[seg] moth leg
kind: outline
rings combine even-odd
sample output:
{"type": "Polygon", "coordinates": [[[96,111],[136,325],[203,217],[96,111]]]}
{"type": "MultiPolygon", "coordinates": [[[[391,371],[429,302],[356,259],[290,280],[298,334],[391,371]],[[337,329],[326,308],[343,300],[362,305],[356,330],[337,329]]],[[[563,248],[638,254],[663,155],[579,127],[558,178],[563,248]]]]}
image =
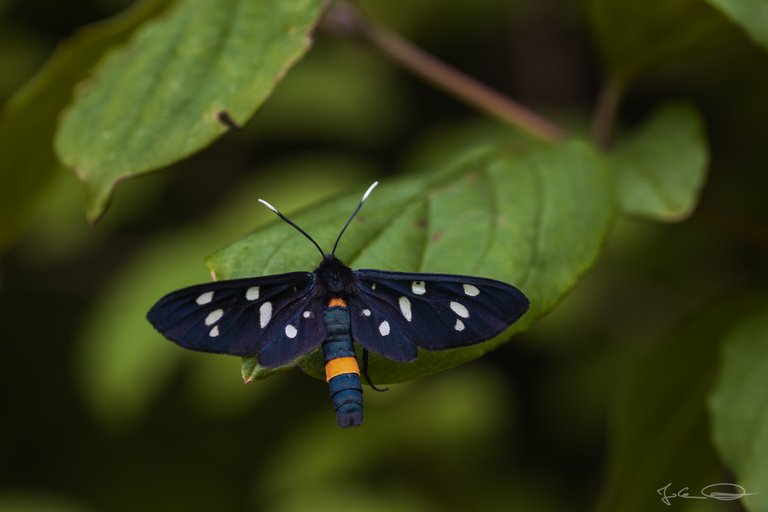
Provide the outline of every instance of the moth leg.
{"type": "Polygon", "coordinates": [[[390,389],[387,387],[379,388],[372,383],[370,376],[368,372],[368,363],[369,353],[367,349],[363,349],[362,362],[362,366],[361,373],[365,379],[368,385],[375,391],[380,392],[384,392],[390,389]]]}

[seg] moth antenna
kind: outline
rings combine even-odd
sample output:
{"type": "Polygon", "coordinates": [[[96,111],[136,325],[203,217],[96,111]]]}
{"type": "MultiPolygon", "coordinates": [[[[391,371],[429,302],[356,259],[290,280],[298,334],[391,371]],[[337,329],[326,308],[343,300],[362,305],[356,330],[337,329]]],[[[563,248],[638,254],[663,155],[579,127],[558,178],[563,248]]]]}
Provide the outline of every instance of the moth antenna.
{"type": "Polygon", "coordinates": [[[325,256],[325,253],[316,241],[307,233],[299,226],[284,215],[276,208],[266,201],[260,198],[257,200],[276,214],[283,220],[289,224],[297,230],[315,245],[320,252],[322,256],[325,256]]]}
{"type": "Polygon", "coordinates": [[[348,219],[344,225],[337,238],[333,247],[331,254],[335,254],[335,251],[342,236],[345,231],[353,219],[359,211],[370,194],[373,190],[378,184],[378,180],[371,185],[363,195],[361,201],[348,219]]]}

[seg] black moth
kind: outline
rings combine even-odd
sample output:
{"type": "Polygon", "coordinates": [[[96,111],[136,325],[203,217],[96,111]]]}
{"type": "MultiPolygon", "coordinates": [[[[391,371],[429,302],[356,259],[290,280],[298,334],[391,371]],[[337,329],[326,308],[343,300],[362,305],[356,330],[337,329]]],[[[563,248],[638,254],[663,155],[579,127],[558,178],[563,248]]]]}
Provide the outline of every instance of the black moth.
{"type": "Polygon", "coordinates": [[[395,361],[410,362],[417,358],[419,348],[439,350],[476,344],[495,336],[519,319],[528,309],[529,301],[519,289],[500,281],[478,277],[446,274],[406,273],[366,269],[352,270],[333,255],[342,235],[377,183],[373,183],[339,233],[331,253],[325,253],[309,235],[267,202],[259,200],[305,236],[320,250],[323,258],[316,270],[215,282],[188,287],[166,295],[149,310],[148,319],[160,333],[183,347],[198,351],[257,357],[259,364],[268,368],[284,365],[322,346],[327,377],[339,427],[357,426],[362,423],[362,387],[354,342],[362,347],[362,374],[373,388],[367,373],[368,350],[395,361]]]}

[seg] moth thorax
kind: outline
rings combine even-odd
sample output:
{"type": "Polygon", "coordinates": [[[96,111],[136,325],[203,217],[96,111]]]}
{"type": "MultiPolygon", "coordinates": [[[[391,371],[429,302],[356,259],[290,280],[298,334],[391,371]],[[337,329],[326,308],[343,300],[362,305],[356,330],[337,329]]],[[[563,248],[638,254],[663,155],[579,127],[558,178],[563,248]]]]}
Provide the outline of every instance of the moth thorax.
{"type": "Polygon", "coordinates": [[[350,268],[345,265],[333,255],[326,255],[317,270],[318,277],[322,282],[329,297],[348,294],[352,290],[354,279],[353,274],[350,268]]]}

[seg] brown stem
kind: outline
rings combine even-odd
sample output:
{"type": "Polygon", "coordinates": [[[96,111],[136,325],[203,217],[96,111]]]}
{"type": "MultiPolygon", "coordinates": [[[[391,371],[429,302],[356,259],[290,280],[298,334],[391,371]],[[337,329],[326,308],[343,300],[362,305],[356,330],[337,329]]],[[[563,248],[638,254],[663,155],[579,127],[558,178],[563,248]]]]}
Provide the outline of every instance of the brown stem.
{"type": "Polygon", "coordinates": [[[538,114],[461,72],[422,50],[394,32],[382,26],[369,22],[351,5],[344,3],[334,3],[324,21],[324,27],[337,34],[361,38],[372,44],[396,62],[428,81],[468,103],[526,131],[546,141],[555,141],[563,137],[564,133],[561,128],[538,114]]]}
{"type": "Polygon", "coordinates": [[[597,100],[594,110],[592,120],[592,134],[594,142],[602,149],[607,149],[610,145],[617,113],[620,104],[626,89],[626,81],[621,75],[614,75],[608,81],[604,83],[597,100]]]}

